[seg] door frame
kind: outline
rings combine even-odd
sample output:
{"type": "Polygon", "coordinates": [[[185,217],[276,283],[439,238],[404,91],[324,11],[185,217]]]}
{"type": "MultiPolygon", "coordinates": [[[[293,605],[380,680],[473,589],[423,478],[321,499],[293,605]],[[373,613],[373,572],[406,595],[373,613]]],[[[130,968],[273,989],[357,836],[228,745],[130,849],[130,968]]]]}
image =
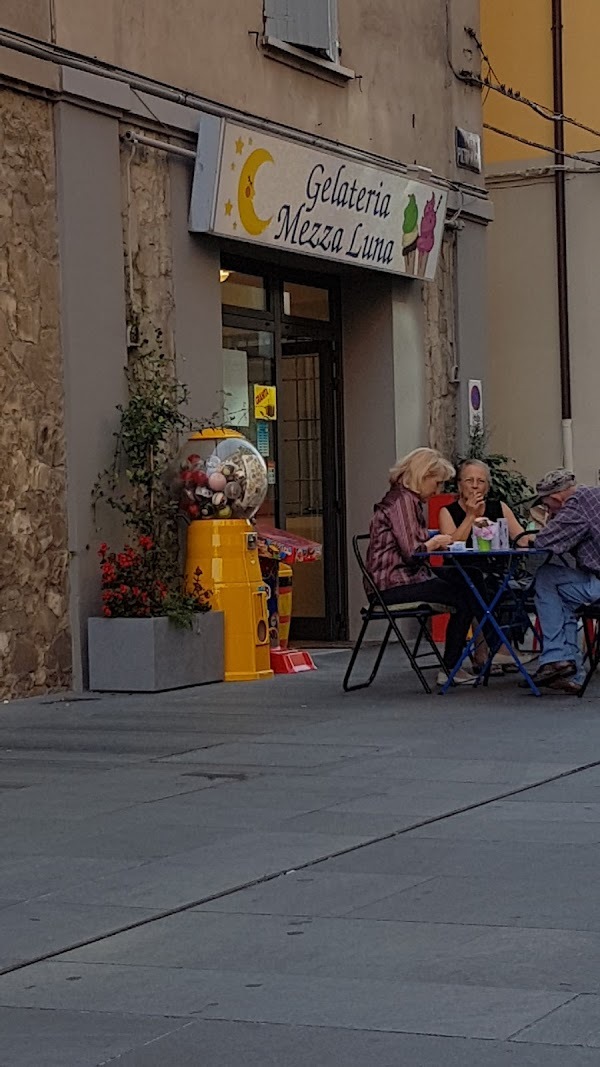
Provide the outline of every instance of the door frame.
{"type": "MultiPolygon", "coordinates": [[[[260,310],[222,305],[222,325],[272,332],[274,336],[275,383],[280,390],[284,341],[306,343],[306,354],[318,353],[320,358],[321,445],[323,482],[327,471],[328,486],[323,495],[323,547],[326,614],[321,628],[318,619],[311,620],[314,640],[342,641],[348,638],[348,581],[346,548],[344,430],[341,330],[341,294],[339,280],[328,275],[295,270],[264,264],[257,260],[223,255],[221,269],[261,276],[264,280],[268,307],[260,310]],[[283,285],[284,281],[328,289],[330,320],[326,321],[283,315],[283,285]]],[[[282,456],[282,424],[278,419],[276,432],[278,456],[282,456]]],[[[304,628],[302,624],[297,637],[305,640],[304,628]]]]}

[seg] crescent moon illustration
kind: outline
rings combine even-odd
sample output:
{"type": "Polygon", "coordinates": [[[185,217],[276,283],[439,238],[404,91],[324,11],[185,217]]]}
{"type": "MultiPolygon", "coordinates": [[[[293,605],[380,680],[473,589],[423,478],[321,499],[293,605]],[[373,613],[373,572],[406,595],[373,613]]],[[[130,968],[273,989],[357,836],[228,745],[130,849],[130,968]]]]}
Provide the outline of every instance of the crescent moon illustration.
{"type": "Polygon", "coordinates": [[[255,212],[253,203],[255,195],[255,182],[257,173],[262,165],[266,163],[274,163],[273,157],[267,150],[261,148],[253,151],[243,165],[238,186],[238,207],[240,219],[247,232],[253,236],[259,236],[268,227],[272,220],[272,216],[267,219],[261,219],[255,212]]]}

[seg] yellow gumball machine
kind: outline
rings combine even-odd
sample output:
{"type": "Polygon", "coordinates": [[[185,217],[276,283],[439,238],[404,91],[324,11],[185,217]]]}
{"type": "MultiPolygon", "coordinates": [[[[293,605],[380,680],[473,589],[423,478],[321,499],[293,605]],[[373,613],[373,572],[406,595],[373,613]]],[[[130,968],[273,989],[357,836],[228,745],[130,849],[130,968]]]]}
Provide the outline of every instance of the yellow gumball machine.
{"type": "Polygon", "coordinates": [[[268,590],[262,579],[257,547],[257,536],[251,521],[268,492],[267,467],[259,452],[236,430],[210,428],[192,435],[181,458],[178,480],[181,510],[188,520],[186,564],[186,588],[191,592],[199,568],[203,587],[212,590],[214,608],[225,613],[225,681],[245,681],[272,678],[267,606],[268,590]]]}

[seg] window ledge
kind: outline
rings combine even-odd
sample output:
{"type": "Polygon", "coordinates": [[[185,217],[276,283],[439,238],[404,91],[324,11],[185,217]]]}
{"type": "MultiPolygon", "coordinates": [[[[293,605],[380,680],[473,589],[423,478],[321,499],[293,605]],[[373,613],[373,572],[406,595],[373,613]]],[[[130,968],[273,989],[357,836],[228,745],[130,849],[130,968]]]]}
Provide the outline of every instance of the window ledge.
{"type": "Polygon", "coordinates": [[[344,84],[356,78],[354,71],[339,64],[311,53],[272,36],[265,36],[261,38],[261,47],[268,57],[316,76],[338,84],[344,84]]]}

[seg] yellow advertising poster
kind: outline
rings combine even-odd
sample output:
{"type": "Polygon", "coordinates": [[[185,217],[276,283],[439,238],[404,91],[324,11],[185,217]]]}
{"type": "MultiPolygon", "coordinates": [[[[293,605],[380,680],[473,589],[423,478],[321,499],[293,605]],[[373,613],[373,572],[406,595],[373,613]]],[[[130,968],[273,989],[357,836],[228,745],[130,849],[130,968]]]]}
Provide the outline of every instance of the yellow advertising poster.
{"type": "Polygon", "coordinates": [[[276,386],[254,385],[254,404],[255,420],[275,421],[277,417],[276,396],[276,386]]]}

